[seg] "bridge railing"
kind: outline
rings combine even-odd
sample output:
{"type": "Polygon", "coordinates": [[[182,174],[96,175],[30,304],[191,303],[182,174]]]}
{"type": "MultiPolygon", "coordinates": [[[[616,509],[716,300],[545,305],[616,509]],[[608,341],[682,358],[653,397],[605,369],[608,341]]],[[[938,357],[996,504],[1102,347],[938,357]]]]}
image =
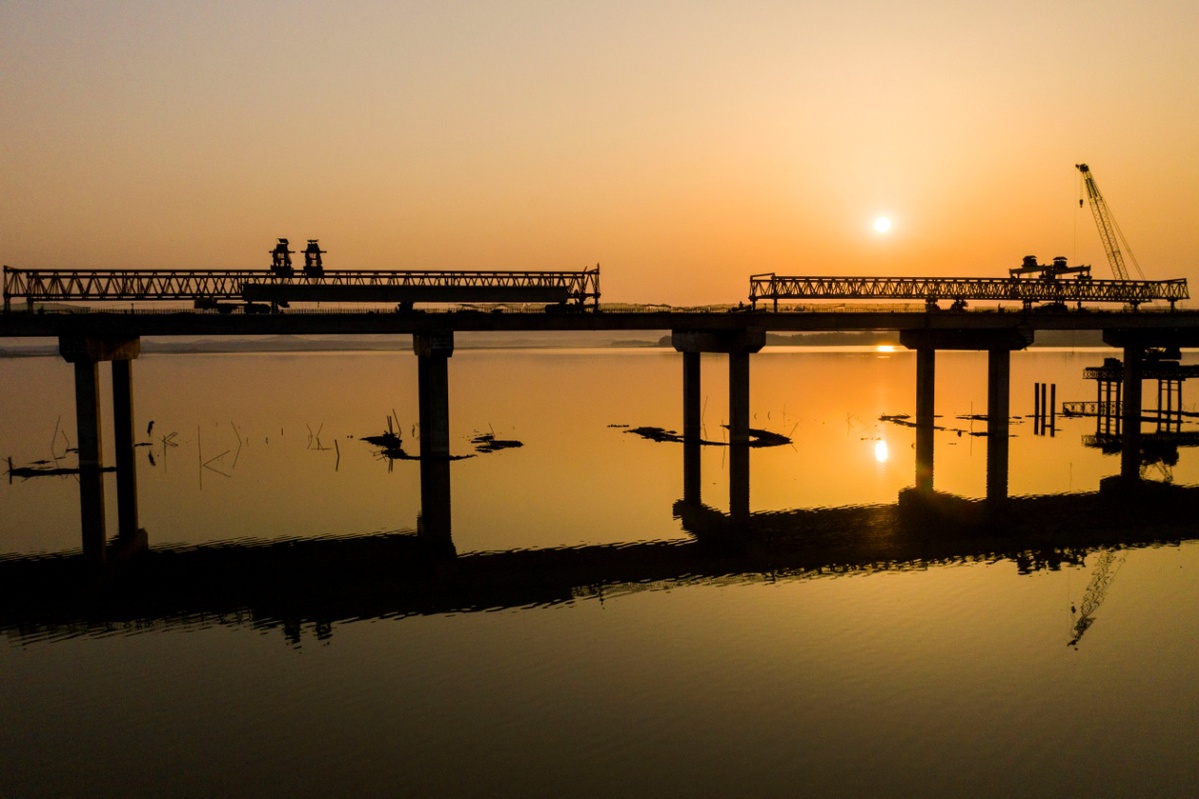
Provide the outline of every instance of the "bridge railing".
{"type": "Polygon", "coordinates": [[[944,299],[960,305],[970,301],[1020,301],[1027,307],[1035,303],[1097,302],[1117,302],[1135,307],[1146,302],[1165,300],[1171,304],[1189,297],[1186,279],[1158,281],[1129,281],[1084,279],[1046,280],[1014,278],[934,277],[870,277],[782,276],[771,272],[750,276],[750,304],[756,310],[758,301],[771,301],[776,311],[780,300],[923,300],[931,306],[944,299]]]}
{"type": "Polygon", "coordinates": [[[288,294],[289,289],[296,300],[312,296],[352,301],[357,297],[393,296],[435,297],[437,301],[486,301],[491,295],[518,300],[525,294],[534,299],[550,295],[579,306],[597,307],[600,295],[598,267],[576,271],[428,270],[328,270],[319,275],[282,276],[269,270],[82,270],[52,270],[3,268],[4,310],[10,311],[12,298],[24,298],[31,308],[34,302],[101,301],[236,301],[246,299],[247,292],[288,294]]]}

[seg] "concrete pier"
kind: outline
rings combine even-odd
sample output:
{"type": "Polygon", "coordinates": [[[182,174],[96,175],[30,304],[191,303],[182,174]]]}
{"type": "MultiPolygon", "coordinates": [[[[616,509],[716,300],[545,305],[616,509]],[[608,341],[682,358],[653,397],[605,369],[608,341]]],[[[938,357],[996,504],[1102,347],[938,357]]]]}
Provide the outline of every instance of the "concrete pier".
{"type": "Polygon", "coordinates": [[[453,333],[449,331],[415,334],[413,338],[414,351],[418,358],[418,374],[420,445],[420,458],[448,458],[450,454],[449,433],[449,407],[448,360],[453,354],[453,333]]]}
{"type": "Polygon", "coordinates": [[[750,365],[748,352],[731,352],[729,356],[729,441],[733,448],[749,444],[750,410],[750,365]]]}
{"type": "Polygon", "coordinates": [[[702,410],[701,383],[701,370],[700,353],[695,351],[686,351],[682,353],[683,367],[683,436],[685,441],[690,442],[699,440],[701,436],[701,414],[702,410]]]}
{"type": "Polygon", "coordinates": [[[916,473],[915,482],[917,490],[929,491],[933,490],[934,458],[935,394],[935,361],[936,349],[929,347],[916,349],[917,362],[916,383],[916,473]]]}
{"type": "Polygon", "coordinates": [[[950,329],[907,330],[901,332],[900,341],[904,346],[917,352],[917,373],[916,490],[928,492],[933,488],[934,454],[934,435],[935,353],[939,349],[981,351],[988,351],[988,445],[987,498],[1001,501],[1007,498],[1008,445],[1010,406],[1010,351],[1027,347],[1033,340],[1032,329],[1017,327],[1004,330],[950,329]]]}
{"type": "Polygon", "coordinates": [[[100,562],[104,560],[106,541],[106,517],[102,455],[98,364],[87,359],[74,362],[77,448],[79,464],[80,511],[82,546],[85,557],[100,562]]]}
{"type": "Polygon", "coordinates": [[[750,355],[759,351],[765,344],[765,331],[757,327],[737,330],[672,331],[672,346],[683,355],[683,433],[685,442],[695,442],[693,451],[685,443],[684,460],[684,500],[699,504],[701,479],[699,466],[700,416],[700,353],[724,353],[728,355],[729,375],[730,515],[736,521],[748,521],[750,513],[749,485],[750,397],[750,355]]]}
{"type": "Polygon", "coordinates": [[[760,328],[744,328],[732,330],[673,330],[672,335],[672,346],[684,356],[684,437],[689,438],[689,425],[695,438],[699,438],[700,378],[699,353],[726,353],[729,357],[729,439],[731,444],[749,443],[750,397],[750,370],[749,355],[760,351],[765,344],[765,331],[760,328]]]}
{"type": "Polygon", "coordinates": [[[418,395],[420,442],[421,488],[421,515],[417,526],[421,535],[439,547],[447,546],[453,554],[452,531],[450,460],[448,359],[453,355],[454,344],[452,331],[413,335],[413,349],[418,358],[418,395]]]}
{"type": "Polygon", "coordinates": [[[139,526],[135,449],[132,368],[132,360],[113,360],[112,365],[112,377],[115,453],[117,473],[118,517],[118,535],[124,539],[136,534],[139,526]]]}
{"type": "Polygon", "coordinates": [[[988,349],[988,390],[987,419],[988,431],[986,493],[987,499],[993,502],[1006,500],[1008,495],[1010,400],[1010,349],[988,349]]]}
{"type": "Polygon", "coordinates": [[[1136,480],[1140,478],[1141,442],[1141,424],[1143,393],[1142,388],[1144,347],[1128,343],[1123,350],[1123,364],[1124,370],[1123,381],[1122,424],[1121,477],[1127,480],[1136,480]]]}
{"type": "Polygon", "coordinates": [[[115,425],[118,478],[118,508],[121,535],[135,537],[138,527],[136,489],[136,476],[133,470],[133,422],[131,370],[128,363],[140,354],[140,338],[93,338],[63,335],[59,340],[59,354],[74,366],[77,440],[78,444],[82,546],[86,557],[99,562],[104,562],[107,536],[103,468],[102,427],[100,412],[99,363],[110,360],[113,364],[114,406],[117,419],[115,425]]]}

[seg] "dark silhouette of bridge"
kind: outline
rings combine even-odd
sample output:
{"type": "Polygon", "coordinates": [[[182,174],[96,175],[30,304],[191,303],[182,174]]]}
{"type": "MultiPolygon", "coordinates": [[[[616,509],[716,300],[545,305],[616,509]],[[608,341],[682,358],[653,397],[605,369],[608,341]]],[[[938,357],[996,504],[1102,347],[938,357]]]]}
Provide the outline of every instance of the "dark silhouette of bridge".
{"type": "MultiPolygon", "coordinates": [[[[903,346],[915,351],[916,488],[932,491],[936,355],[939,350],[971,350],[988,352],[987,455],[987,497],[999,503],[1007,496],[1010,352],[1029,346],[1038,330],[1098,330],[1109,345],[1123,349],[1121,392],[1121,476],[1133,481],[1140,473],[1142,389],[1147,351],[1199,346],[1199,312],[1118,312],[885,311],[844,308],[805,312],[599,311],[592,313],[505,312],[501,313],[305,313],[233,315],[188,312],[134,313],[95,311],[84,313],[0,313],[0,336],[56,337],[62,357],[74,365],[82,521],[102,519],[104,466],[100,459],[99,364],[111,363],[119,527],[126,534],[138,529],[135,468],[133,456],[134,404],[133,362],[139,357],[141,336],[203,335],[216,336],[287,334],[410,334],[418,361],[421,458],[432,462],[449,458],[449,364],[457,333],[473,331],[548,331],[613,330],[670,331],[673,348],[682,355],[682,436],[689,441],[699,440],[701,401],[700,355],[704,353],[725,353],[729,372],[729,436],[734,459],[749,458],[739,447],[750,442],[750,357],[765,345],[767,332],[896,331],[903,346]]],[[[92,555],[103,556],[104,529],[88,532],[83,538],[92,555]]]]}
{"type": "Polygon", "coordinates": [[[0,315],[0,336],[56,337],[61,356],[74,366],[83,556],[0,562],[0,588],[8,615],[0,626],[92,623],[247,612],[263,619],[335,619],[565,601],[587,591],[636,589],[662,581],[757,579],[761,575],[795,574],[1005,553],[1019,562],[1058,558],[1075,548],[1179,540],[1178,513],[1148,526],[1155,514],[1173,510],[1193,519],[1194,493],[1175,487],[1165,496],[1140,481],[1142,389],[1147,351],[1199,346],[1199,312],[1022,310],[920,311],[846,307],[820,310],[609,310],[593,305],[588,313],[504,312],[375,312],[224,314],[183,310],[149,313],[96,310],[56,313],[8,311],[0,315]],[[266,545],[237,545],[161,551],[148,546],[138,515],[133,370],[142,336],[328,334],[410,334],[418,364],[422,512],[417,534],[266,545]],[[481,331],[668,330],[681,363],[684,492],[676,511],[695,540],[456,557],[452,541],[449,368],[457,333],[481,331]],[[892,507],[754,515],[749,505],[750,357],[765,346],[767,332],[896,331],[902,344],[916,353],[914,487],[892,507]],[[1121,349],[1121,474],[1100,495],[1035,501],[1007,496],[1011,352],[1027,347],[1042,330],[1097,330],[1108,344],[1121,349]],[[937,351],[978,350],[988,352],[986,500],[979,505],[934,492],[934,401],[937,351]],[[730,505],[727,512],[707,508],[698,493],[702,353],[728,356],[730,505]],[[111,542],[105,526],[98,368],[111,363],[119,530],[111,542]],[[1058,511],[1068,520],[1054,533],[1043,520],[1058,511]]]}
{"type": "Polygon", "coordinates": [[[926,568],[934,564],[1008,560],[1021,572],[1080,563],[1095,550],[1176,544],[1197,537],[1192,521],[1199,510],[1199,489],[1107,479],[1096,493],[1014,498],[1000,505],[908,489],[891,505],[749,513],[735,497],[728,512],[705,505],[696,495],[678,500],[673,508],[689,538],[683,540],[458,554],[447,529],[449,492],[442,461],[433,467],[422,462],[422,512],[415,531],[363,536],[273,541],[235,541],[192,547],[154,547],[143,530],[107,541],[104,565],[78,554],[0,560],[0,628],[28,638],[138,630],[148,626],[238,624],[281,628],[296,638],[302,625],[314,624],[320,635],[331,635],[332,624],[351,620],[553,605],[679,585],[811,579],[833,574],[926,568]]]}

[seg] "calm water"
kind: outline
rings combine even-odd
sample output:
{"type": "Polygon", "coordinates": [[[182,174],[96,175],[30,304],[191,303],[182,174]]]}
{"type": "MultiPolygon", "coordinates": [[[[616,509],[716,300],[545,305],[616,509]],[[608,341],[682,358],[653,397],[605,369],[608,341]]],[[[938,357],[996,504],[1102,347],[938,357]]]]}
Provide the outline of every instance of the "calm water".
{"type": "MultiPolygon", "coordinates": [[[[524,444],[452,463],[453,546],[460,557],[410,579],[406,550],[359,560],[370,579],[342,578],[338,605],[296,584],[288,614],[249,600],[89,620],[87,610],[7,624],[0,652],[0,796],[797,796],[1193,796],[1199,794],[1196,721],[1199,696],[1199,522],[1180,519],[1165,543],[1133,523],[1122,551],[1073,549],[1058,568],[1031,568],[996,540],[968,548],[963,557],[867,564],[776,552],[761,541],[707,569],[688,566],[695,539],[674,511],[683,491],[683,447],[631,436],[624,426],[680,426],[680,359],[661,350],[458,350],[449,363],[454,454],[470,455],[481,432],[524,444]],[[544,549],[569,564],[565,584],[536,556],[544,549]],[[1079,608],[1092,601],[1094,622],[1072,647],[1079,608]],[[446,599],[437,589],[470,572],[468,591],[446,599]],[[1097,579],[1111,577],[1095,606],[1097,579]]],[[[337,554],[371,541],[411,541],[421,513],[420,463],[387,459],[360,438],[395,427],[415,454],[416,358],[401,352],[144,356],[134,364],[140,516],[152,550],[261,551],[271,542],[322,538],[337,554]]],[[[878,417],[914,412],[914,358],[905,352],[768,350],[752,359],[753,425],[791,436],[793,445],[751,451],[750,494],[754,513],[893,505],[914,478],[913,431],[878,417]]],[[[73,372],[57,358],[0,360],[0,454],[19,466],[46,459],[74,466],[73,372]]],[[[938,363],[936,489],[972,499],[985,494],[986,423],[963,418],[986,411],[986,355],[943,353],[938,363]]],[[[78,486],[69,476],[0,482],[0,565],[39,563],[80,548],[78,486]]],[[[1088,493],[1119,470],[1119,458],[1083,444],[1095,421],[1059,418],[1055,437],[1033,435],[1032,419],[1014,421],[1009,485],[1012,495],[1088,493]]],[[[1012,357],[1012,414],[1032,414],[1033,382],[1056,382],[1058,401],[1095,398],[1081,371],[1112,352],[1037,351],[1012,357]]],[[[725,361],[704,356],[705,436],[719,441],[728,414],[725,361]]],[[[729,450],[713,445],[702,449],[702,502],[719,512],[729,509],[729,450]]],[[[1199,457],[1184,447],[1176,463],[1147,467],[1149,479],[1199,486],[1199,457]]],[[[824,515],[848,541],[866,525],[833,509],[824,515]]],[[[116,530],[115,478],[108,477],[108,528],[116,530]]]]}

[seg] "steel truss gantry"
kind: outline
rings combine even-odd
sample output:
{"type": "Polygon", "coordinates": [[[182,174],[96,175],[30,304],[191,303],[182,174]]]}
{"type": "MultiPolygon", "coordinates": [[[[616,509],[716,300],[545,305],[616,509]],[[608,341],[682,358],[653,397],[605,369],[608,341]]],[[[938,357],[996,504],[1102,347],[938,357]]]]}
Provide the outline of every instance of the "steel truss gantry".
{"type": "Polygon", "coordinates": [[[930,307],[942,300],[951,301],[960,307],[969,301],[1020,301],[1028,308],[1035,303],[1097,302],[1117,302],[1135,307],[1144,302],[1166,300],[1173,306],[1176,301],[1188,299],[1187,281],[1183,279],[1158,281],[1073,279],[1053,280],[1009,278],[939,277],[833,277],[787,276],[765,273],[750,276],[750,303],[755,310],[759,301],[772,301],[777,312],[779,300],[924,300],[930,307]]]}
{"type": "Polygon", "coordinates": [[[325,270],[323,274],[284,276],[268,270],[146,270],[126,269],[104,270],[52,270],[3,268],[4,310],[9,311],[12,298],[25,298],[31,307],[34,302],[75,301],[159,301],[185,300],[198,301],[243,300],[248,285],[258,289],[304,287],[360,287],[461,290],[465,301],[478,301],[470,297],[491,290],[518,297],[521,290],[555,290],[573,304],[599,306],[599,265],[579,271],[422,270],[325,270]]]}

